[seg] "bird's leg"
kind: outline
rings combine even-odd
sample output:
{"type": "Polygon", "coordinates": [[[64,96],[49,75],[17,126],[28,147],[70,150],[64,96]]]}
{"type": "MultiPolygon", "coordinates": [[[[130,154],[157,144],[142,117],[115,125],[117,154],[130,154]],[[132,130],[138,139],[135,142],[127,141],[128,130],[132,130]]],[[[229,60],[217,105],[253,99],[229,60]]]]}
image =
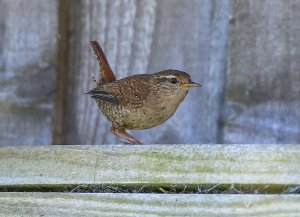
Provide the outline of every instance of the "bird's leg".
{"type": "Polygon", "coordinates": [[[120,129],[112,127],[111,130],[111,131],[114,135],[119,136],[123,138],[128,140],[129,141],[133,144],[142,144],[141,142],[126,132],[125,129],[120,129]]]}

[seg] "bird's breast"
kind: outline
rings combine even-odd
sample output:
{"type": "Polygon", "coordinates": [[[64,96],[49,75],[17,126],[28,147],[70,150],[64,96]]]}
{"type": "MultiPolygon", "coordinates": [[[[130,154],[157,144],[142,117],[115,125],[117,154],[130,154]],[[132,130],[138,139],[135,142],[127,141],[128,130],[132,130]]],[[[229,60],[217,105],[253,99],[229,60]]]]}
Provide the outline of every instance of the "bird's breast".
{"type": "Polygon", "coordinates": [[[186,93],[184,93],[175,97],[166,97],[158,96],[154,94],[149,94],[146,99],[137,104],[125,104],[112,103],[104,101],[99,101],[98,104],[105,116],[111,121],[113,126],[116,127],[132,130],[146,129],[154,127],[161,124],[170,118],[174,114],[178,107],[185,97],[186,93]]]}

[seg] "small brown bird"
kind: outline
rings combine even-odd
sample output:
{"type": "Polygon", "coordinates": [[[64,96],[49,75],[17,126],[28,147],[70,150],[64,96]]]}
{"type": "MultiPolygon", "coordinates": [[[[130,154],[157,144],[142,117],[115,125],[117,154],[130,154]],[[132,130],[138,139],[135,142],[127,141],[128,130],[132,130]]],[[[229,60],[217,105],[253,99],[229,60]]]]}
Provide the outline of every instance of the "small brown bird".
{"type": "Polygon", "coordinates": [[[118,80],[111,69],[103,51],[97,41],[91,41],[91,45],[99,62],[100,70],[100,78],[95,81],[98,86],[88,92],[96,101],[103,113],[112,123],[111,133],[126,139],[133,144],[142,144],[141,142],[126,132],[125,129],[134,130],[148,129],[161,124],[170,118],[175,112],[179,105],[184,99],[191,87],[200,87],[201,85],[191,81],[190,75],[185,72],[171,69],[162,71],[152,74],[141,74],[131,76],[118,80]]]}

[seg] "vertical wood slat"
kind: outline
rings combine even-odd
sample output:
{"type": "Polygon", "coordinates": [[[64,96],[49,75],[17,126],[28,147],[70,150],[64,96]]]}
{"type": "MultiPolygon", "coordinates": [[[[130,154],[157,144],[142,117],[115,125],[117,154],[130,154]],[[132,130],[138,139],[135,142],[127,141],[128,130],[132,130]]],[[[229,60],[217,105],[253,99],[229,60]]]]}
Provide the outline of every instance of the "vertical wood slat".
{"type": "Polygon", "coordinates": [[[57,18],[56,14],[57,0],[44,0],[46,1],[32,0],[25,1],[19,0],[1,0],[0,5],[0,108],[0,146],[17,145],[46,145],[51,143],[52,127],[53,96],[55,91],[55,62],[57,35],[57,18]]]}
{"type": "Polygon", "coordinates": [[[65,95],[65,90],[69,85],[67,74],[69,70],[68,52],[69,48],[69,43],[67,43],[68,39],[70,36],[69,26],[70,6],[70,0],[66,0],[64,1],[59,1],[58,8],[58,21],[59,25],[58,28],[59,37],[58,41],[57,62],[57,66],[56,71],[57,69],[56,84],[57,88],[55,102],[55,107],[54,124],[52,138],[54,144],[61,144],[64,140],[64,136],[66,128],[66,122],[64,114],[66,111],[67,101],[65,95]]]}
{"type": "Polygon", "coordinates": [[[205,125],[206,131],[210,131],[207,135],[208,142],[213,143],[222,141],[222,131],[223,125],[222,120],[222,110],[224,102],[224,98],[226,93],[226,87],[225,89],[226,79],[227,64],[228,52],[229,30],[229,23],[231,12],[231,0],[226,0],[221,1],[215,0],[213,3],[213,7],[211,16],[212,22],[211,26],[212,30],[211,29],[210,56],[209,61],[210,66],[208,74],[208,80],[206,86],[209,91],[205,99],[206,103],[206,107],[207,111],[211,111],[204,118],[205,125]]]}
{"type": "Polygon", "coordinates": [[[299,23],[300,18],[299,14],[300,6],[299,1],[295,0],[282,1],[278,0],[248,1],[243,1],[233,0],[233,18],[231,24],[231,30],[229,64],[229,69],[227,75],[227,87],[225,113],[224,143],[300,143],[300,114],[299,109],[300,103],[299,99],[300,91],[299,85],[300,77],[300,62],[298,61],[300,57],[300,41],[298,36],[300,32],[299,23]]]}

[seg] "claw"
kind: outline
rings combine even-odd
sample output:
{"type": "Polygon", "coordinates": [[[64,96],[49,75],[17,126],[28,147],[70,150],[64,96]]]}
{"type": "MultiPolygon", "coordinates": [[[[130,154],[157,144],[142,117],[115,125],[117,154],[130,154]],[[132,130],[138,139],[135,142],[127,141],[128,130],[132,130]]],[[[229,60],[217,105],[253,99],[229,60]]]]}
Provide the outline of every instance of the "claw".
{"type": "Polygon", "coordinates": [[[126,132],[125,129],[120,129],[112,127],[111,130],[111,131],[114,135],[119,136],[129,141],[130,142],[132,143],[126,143],[129,144],[144,144],[138,140],[134,137],[126,132]]]}

